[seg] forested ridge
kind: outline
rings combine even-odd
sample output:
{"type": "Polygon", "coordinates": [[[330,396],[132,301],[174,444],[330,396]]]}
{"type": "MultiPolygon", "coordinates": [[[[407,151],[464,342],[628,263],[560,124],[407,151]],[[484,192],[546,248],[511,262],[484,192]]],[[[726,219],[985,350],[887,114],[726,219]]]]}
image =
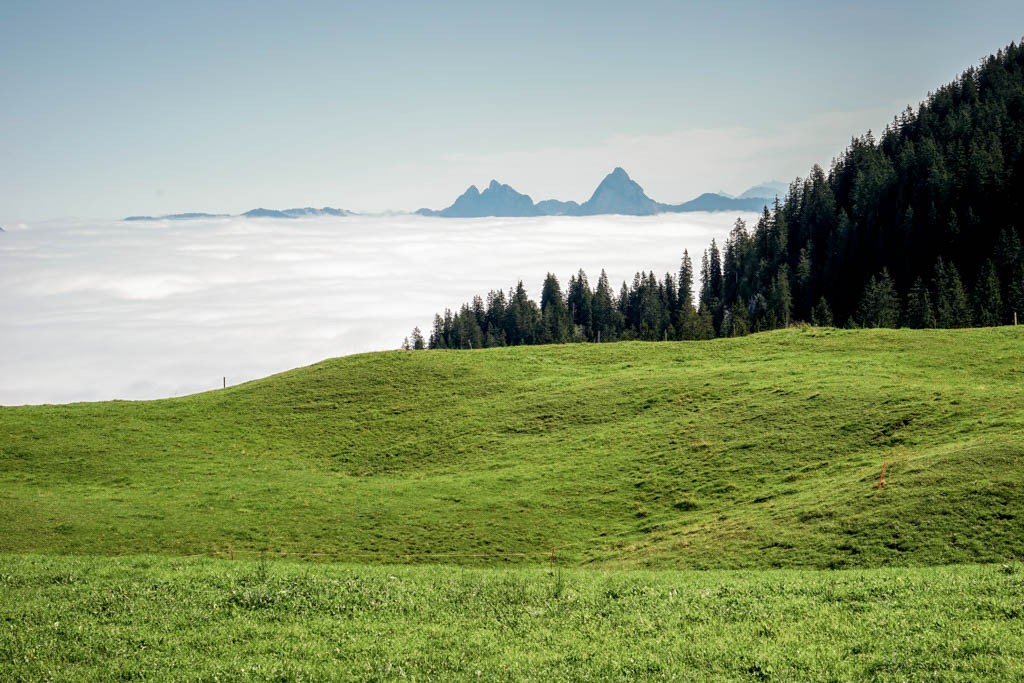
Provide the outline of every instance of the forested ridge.
{"type": "Polygon", "coordinates": [[[416,329],[406,347],[457,348],[580,341],[692,339],[742,335],[802,322],[838,326],[944,328],[999,325],[1024,315],[1024,256],[1020,236],[1024,194],[1024,45],[1012,43],[929,95],[916,112],[908,106],[877,138],[870,132],[854,139],[826,172],[819,164],[791,183],[787,195],[765,209],[752,229],[739,219],[723,245],[712,242],[700,260],[700,291],[694,291],[694,264],[685,252],[677,274],[639,273],[615,293],[603,271],[595,288],[582,270],[570,278],[565,293],[552,273],[545,279],[539,304],[528,297],[521,282],[506,293],[499,289],[436,317],[427,338],[416,329]]]}

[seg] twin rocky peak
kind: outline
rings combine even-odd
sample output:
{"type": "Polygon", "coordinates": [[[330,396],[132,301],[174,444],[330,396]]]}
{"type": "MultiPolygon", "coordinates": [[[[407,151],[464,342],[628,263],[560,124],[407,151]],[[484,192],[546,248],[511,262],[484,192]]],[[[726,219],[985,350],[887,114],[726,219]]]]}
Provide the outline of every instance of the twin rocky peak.
{"type": "Polygon", "coordinates": [[[557,215],[580,216],[611,214],[643,216],[664,213],[699,211],[759,211],[785,190],[772,184],[752,188],[738,197],[731,197],[723,194],[705,193],[690,201],[675,205],[660,203],[647,196],[641,186],[629,177],[624,169],[617,167],[601,181],[589,200],[582,203],[550,199],[534,203],[530,196],[518,192],[510,186],[493,180],[482,193],[475,185],[471,186],[450,206],[441,210],[421,209],[415,213],[427,216],[454,217],[520,217],[557,215]]]}

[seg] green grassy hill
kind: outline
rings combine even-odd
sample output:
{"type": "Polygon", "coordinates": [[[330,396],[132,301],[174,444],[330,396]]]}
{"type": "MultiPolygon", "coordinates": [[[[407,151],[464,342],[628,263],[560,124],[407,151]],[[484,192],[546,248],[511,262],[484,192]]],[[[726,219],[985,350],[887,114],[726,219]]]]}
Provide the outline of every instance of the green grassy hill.
{"type": "Polygon", "coordinates": [[[615,567],[735,568],[918,565],[997,561],[1021,556],[1024,533],[1024,328],[943,331],[798,329],[710,342],[525,347],[464,352],[389,352],[336,359],[233,388],[174,400],[0,408],[0,552],[98,554],[277,554],[337,561],[490,564],[542,561],[554,549],[561,562],[615,567]],[[875,488],[884,462],[886,487],[875,488]]]}

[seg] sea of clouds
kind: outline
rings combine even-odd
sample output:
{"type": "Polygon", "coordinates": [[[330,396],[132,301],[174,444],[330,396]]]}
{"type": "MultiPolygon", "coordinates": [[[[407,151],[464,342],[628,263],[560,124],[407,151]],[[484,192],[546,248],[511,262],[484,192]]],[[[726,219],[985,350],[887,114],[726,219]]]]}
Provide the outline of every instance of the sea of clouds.
{"type": "Polygon", "coordinates": [[[565,289],[570,275],[583,268],[594,287],[603,267],[616,290],[638,270],[677,273],[683,249],[688,249],[699,271],[700,255],[714,237],[721,243],[739,216],[752,225],[756,214],[670,214],[647,217],[598,216],[455,220],[409,216],[322,218],[284,220],[221,218],[204,220],[137,222],[58,221],[7,227],[0,240],[0,404],[9,405],[178,396],[231,385],[339,355],[397,348],[416,324],[428,335],[434,313],[521,281],[536,300],[546,272],[555,272],[565,289]]]}

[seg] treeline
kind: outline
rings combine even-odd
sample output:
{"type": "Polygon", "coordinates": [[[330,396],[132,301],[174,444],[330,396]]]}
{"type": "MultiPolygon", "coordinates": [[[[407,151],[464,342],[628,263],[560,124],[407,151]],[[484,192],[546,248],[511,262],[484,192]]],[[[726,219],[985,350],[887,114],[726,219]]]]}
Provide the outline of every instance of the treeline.
{"type": "Polygon", "coordinates": [[[521,281],[506,293],[499,290],[491,291],[485,299],[478,296],[455,312],[447,309],[443,315],[436,315],[429,336],[426,340],[417,328],[404,348],[475,348],[514,345],[563,343],[577,341],[605,342],[629,339],[666,340],[711,338],[714,334],[707,314],[703,319],[694,307],[692,290],[693,274],[689,256],[685,252],[678,277],[668,272],[660,279],[652,272],[637,273],[630,287],[624,282],[617,296],[611,287],[603,270],[595,287],[591,287],[583,269],[571,277],[564,292],[556,276],[549,273],[544,280],[539,304],[529,297],[521,281]]]}
{"type": "Polygon", "coordinates": [[[713,241],[701,259],[700,292],[693,292],[693,269],[686,254],[678,276],[640,273],[615,296],[603,274],[592,291],[582,271],[571,278],[564,296],[554,275],[546,278],[539,306],[527,297],[521,283],[506,295],[498,291],[435,318],[432,331],[420,346],[463,348],[500,345],[626,339],[693,339],[739,335],[805,321],[818,325],[940,327],[1007,324],[1024,315],[1024,252],[1019,235],[1024,203],[1024,46],[1012,44],[933,93],[914,111],[908,108],[888,125],[878,140],[870,133],[854,139],[827,172],[816,164],[807,178],[796,178],[785,197],[765,209],[752,230],[739,220],[722,246],[713,241]]]}

